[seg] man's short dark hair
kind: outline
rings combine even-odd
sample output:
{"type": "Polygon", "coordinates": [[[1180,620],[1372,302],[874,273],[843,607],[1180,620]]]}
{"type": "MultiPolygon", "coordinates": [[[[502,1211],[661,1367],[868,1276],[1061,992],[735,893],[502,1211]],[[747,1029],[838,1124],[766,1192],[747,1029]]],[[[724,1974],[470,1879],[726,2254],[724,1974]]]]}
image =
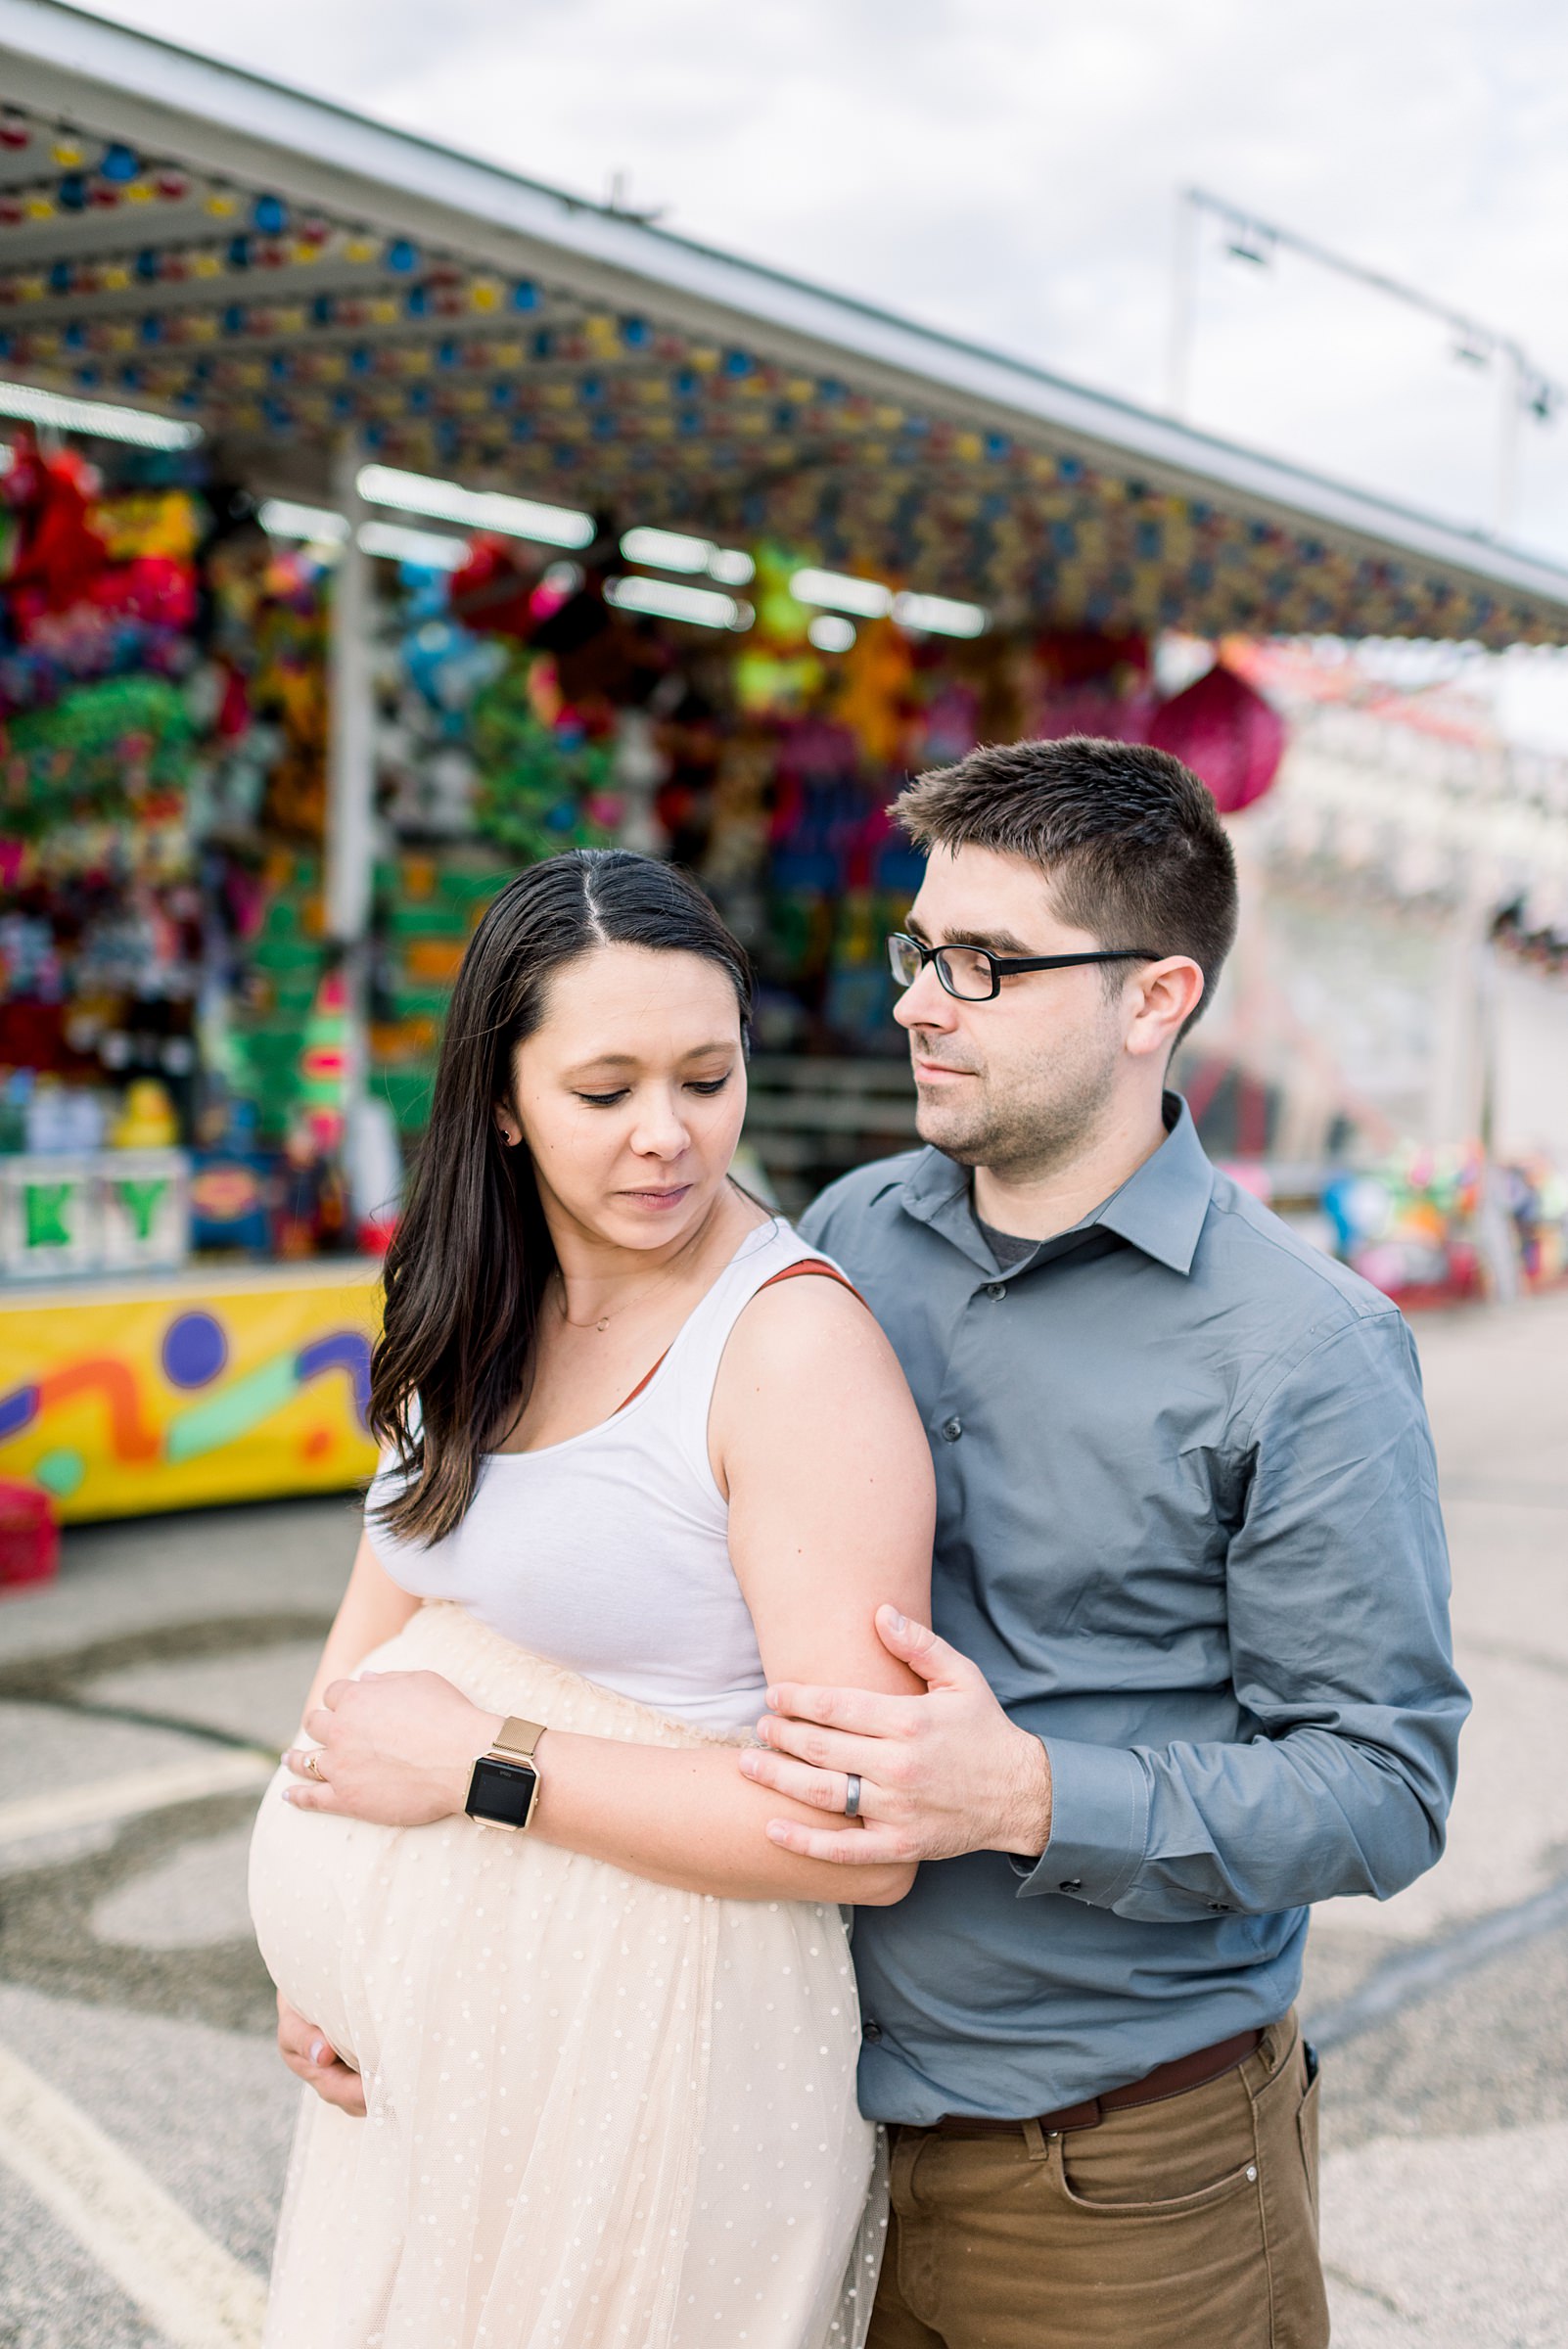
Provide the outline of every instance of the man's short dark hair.
{"type": "MultiPolygon", "coordinates": [[[[1109,946],[1135,945],[1193,958],[1204,974],[1204,993],[1186,1028],[1207,1004],[1236,933],[1238,898],[1233,852],[1209,788],[1176,757],[1149,746],[1079,736],[980,747],[955,764],[920,775],[897,799],[891,811],[913,842],[922,849],[978,847],[1026,858],[1040,868],[1059,918],[1109,946]]],[[[1106,983],[1120,990],[1126,968],[1109,964],[1106,983]]]]}

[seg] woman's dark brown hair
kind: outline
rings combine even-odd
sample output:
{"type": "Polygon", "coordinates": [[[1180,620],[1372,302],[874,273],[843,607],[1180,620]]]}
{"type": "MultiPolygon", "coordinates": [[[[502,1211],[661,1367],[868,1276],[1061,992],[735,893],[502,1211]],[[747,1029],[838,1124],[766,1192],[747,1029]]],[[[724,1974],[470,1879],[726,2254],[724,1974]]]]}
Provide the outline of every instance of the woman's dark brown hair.
{"type": "Polygon", "coordinates": [[[720,966],[735,988],[744,1040],[752,1012],[748,958],[698,886],[679,869],[647,856],[611,850],[568,852],[528,869],[494,899],[474,935],[455,983],[436,1076],[432,1111],[406,1206],[386,1259],[384,1327],[371,1359],[370,1427],[377,1439],[397,1451],[400,1488],[375,1515],[397,1538],[429,1543],[455,1529],[473,1499],[483,1454],[511,1424],[530,1386],[540,1299],[556,1261],[526,1144],[507,1148],[496,1127],[496,1107],[512,1099],[515,1048],[544,1023],[552,979],[566,966],[600,945],[617,944],[703,956],[720,966]]]}

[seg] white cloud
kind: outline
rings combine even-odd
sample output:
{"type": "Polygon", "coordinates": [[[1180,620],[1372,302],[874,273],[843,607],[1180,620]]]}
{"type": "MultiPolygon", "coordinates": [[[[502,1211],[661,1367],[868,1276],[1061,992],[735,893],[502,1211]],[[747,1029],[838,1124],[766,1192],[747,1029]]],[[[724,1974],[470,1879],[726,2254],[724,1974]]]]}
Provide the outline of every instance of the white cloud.
{"type": "MultiPolygon", "coordinates": [[[[1175,189],[1196,180],[1520,335],[1543,365],[1568,382],[1564,225],[1568,217],[1568,14],[1545,0],[1101,0],[1093,12],[1044,0],[449,0],[439,13],[400,0],[228,0],[215,35],[228,58],[594,196],[622,169],[634,202],[668,204],[669,225],[1150,402],[1162,397],[1175,189]]],[[[1267,274],[1226,260],[1213,240],[1202,270],[1193,421],[1477,525],[1488,522],[1498,404],[1494,383],[1454,365],[1442,333],[1291,261],[1267,274]]],[[[1568,428],[1524,427],[1518,534],[1568,560],[1568,428]]],[[[200,48],[215,37],[207,0],[119,0],[100,13],[200,48]]]]}

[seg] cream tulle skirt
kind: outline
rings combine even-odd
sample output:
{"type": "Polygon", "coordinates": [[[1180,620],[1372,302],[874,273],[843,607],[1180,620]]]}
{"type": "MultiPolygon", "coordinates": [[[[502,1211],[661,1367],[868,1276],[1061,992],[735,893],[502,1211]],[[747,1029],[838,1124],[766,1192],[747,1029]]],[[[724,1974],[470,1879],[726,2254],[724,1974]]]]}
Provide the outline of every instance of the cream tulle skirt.
{"type": "MultiPolygon", "coordinates": [[[[836,1906],[728,1901],[660,1887],[603,1864],[460,1819],[403,1831],[300,1812],[280,1800],[281,1775],[264,1797],[253,1843],[250,1899],[261,1953],[281,1989],[363,2072],[370,2117],[348,2118],[304,2090],[272,2272],[265,2349],[860,2349],[869,2319],[885,2222],[874,2134],[855,2109],[858,2011],[845,1927],[836,1906]]],[[[379,1670],[436,1670],[483,1706],[590,1734],[671,1747],[716,1741],[519,1650],[451,1604],[434,1603],[367,1662],[379,1670]]]]}

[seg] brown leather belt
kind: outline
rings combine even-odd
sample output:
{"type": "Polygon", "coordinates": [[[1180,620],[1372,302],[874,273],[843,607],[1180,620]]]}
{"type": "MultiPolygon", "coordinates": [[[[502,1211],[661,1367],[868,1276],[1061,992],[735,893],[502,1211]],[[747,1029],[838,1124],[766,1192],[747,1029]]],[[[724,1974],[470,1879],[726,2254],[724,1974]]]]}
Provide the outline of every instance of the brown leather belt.
{"type": "MultiPolygon", "coordinates": [[[[1139,2080],[1070,2106],[1033,2117],[1033,2123],[1045,2135],[1095,2127],[1107,2112],[1142,2105],[1173,2097],[1223,2075],[1256,2051],[1265,2034],[1254,2028],[1159,2066],[1139,2080]]],[[[930,2132],[956,2139],[1015,2135],[1032,2124],[1028,2121],[946,2114],[930,2126],[930,2132]]]]}

